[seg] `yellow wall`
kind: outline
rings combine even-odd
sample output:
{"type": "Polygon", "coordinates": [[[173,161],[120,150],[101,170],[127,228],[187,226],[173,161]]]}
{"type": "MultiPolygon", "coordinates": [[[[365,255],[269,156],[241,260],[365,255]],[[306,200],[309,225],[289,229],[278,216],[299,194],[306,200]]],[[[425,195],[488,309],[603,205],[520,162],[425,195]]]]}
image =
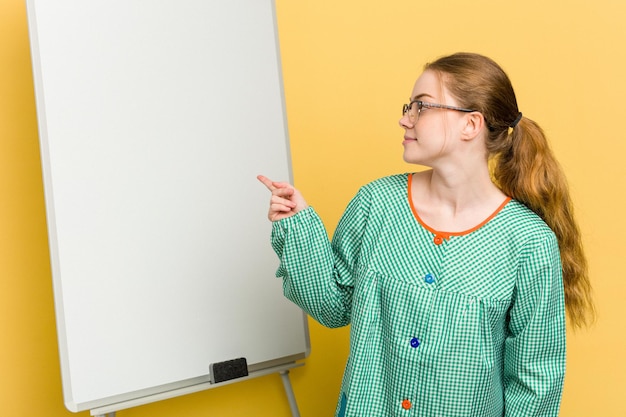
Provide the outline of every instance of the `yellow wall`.
{"type": "MultiPolygon", "coordinates": [[[[460,0],[418,2],[414,0],[277,0],[295,182],[325,219],[330,233],[358,186],[379,176],[416,169],[401,162],[402,130],[397,126],[401,104],[405,102],[424,62],[461,49],[487,54],[502,64],[514,81],[521,110],[544,127],[569,178],[587,248],[600,319],[594,329],[569,334],[568,370],[561,416],[626,416],[626,364],[625,285],[626,221],[621,209],[626,205],[626,138],[624,132],[626,85],[624,78],[626,59],[626,4],[621,0],[550,2],[536,0],[516,1],[460,0]]],[[[0,0],[0,333],[0,414],[10,416],[72,416],[63,408],[57,351],[36,122],[24,0],[0,0]]],[[[278,376],[267,377],[120,412],[118,416],[290,416],[278,376]]],[[[311,322],[312,353],[305,366],[292,372],[292,380],[303,417],[329,416],[334,407],[347,348],[347,330],[328,330],[311,322]]]]}

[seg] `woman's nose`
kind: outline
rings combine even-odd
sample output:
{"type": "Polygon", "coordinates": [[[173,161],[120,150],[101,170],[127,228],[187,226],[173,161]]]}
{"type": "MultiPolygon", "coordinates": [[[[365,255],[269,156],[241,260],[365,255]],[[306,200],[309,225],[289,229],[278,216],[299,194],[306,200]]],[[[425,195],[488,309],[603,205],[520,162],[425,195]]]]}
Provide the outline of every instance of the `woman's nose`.
{"type": "Polygon", "coordinates": [[[405,113],[399,120],[399,126],[402,128],[406,129],[410,129],[414,127],[414,125],[411,121],[408,113],[405,113]]]}

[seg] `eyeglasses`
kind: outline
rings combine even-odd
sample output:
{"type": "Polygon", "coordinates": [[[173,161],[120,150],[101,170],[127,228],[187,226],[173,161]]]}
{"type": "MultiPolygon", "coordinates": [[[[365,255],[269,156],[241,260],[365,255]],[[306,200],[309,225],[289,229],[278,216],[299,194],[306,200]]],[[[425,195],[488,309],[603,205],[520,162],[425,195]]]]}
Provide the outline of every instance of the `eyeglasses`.
{"type": "Polygon", "coordinates": [[[459,111],[469,113],[477,110],[474,110],[452,106],[434,103],[424,102],[420,100],[414,100],[407,104],[403,105],[402,115],[408,115],[411,122],[415,123],[418,119],[422,109],[432,109],[436,108],[441,109],[445,109],[459,111]]]}

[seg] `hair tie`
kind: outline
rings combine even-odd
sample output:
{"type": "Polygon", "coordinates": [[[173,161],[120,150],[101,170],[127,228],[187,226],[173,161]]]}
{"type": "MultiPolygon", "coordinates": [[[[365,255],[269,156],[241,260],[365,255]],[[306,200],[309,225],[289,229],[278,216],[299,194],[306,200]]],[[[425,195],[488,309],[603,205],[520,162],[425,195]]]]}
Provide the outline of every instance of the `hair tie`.
{"type": "Polygon", "coordinates": [[[522,118],[522,112],[519,112],[517,118],[514,120],[510,126],[511,128],[515,128],[522,118]]]}

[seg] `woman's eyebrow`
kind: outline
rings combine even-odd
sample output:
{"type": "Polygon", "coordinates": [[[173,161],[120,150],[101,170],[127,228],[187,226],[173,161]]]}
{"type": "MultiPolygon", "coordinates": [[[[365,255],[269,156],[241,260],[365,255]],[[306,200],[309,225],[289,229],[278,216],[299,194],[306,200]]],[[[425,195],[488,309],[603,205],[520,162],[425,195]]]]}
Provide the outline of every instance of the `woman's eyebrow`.
{"type": "Polygon", "coordinates": [[[434,99],[434,97],[426,93],[422,93],[417,95],[412,99],[412,101],[419,100],[424,97],[428,97],[432,99],[434,99]]]}

